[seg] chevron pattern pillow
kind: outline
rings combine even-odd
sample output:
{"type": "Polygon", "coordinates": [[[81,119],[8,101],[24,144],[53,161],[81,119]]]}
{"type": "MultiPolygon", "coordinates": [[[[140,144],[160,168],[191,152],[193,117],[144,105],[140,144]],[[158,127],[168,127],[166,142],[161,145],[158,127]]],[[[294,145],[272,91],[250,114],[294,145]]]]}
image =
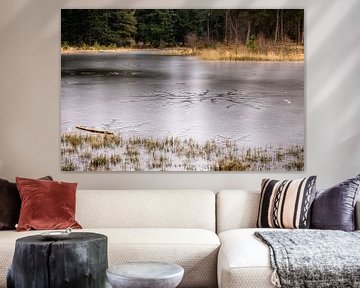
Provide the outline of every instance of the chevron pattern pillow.
{"type": "Polygon", "coordinates": [[[310,207],[315,195],[316,187],[316,176],[312,176],[300,179],[278,181],[280,180],[263,179],[261,186],[261,195],[257,223],[257,227],[268,228],[286,228],[290,229],[309,228],[310,224],[310,207]]]}

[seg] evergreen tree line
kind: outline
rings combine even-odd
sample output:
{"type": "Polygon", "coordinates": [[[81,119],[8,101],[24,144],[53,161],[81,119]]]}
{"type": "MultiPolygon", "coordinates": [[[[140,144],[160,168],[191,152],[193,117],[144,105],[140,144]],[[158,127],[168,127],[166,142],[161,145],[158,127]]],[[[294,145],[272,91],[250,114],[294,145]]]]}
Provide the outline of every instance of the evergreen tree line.
{"type": "Polygon", "coordinates": [[[246,43],[256,38],[261,37],[275,42],[284,41],[303,42],[304,17],[304,9],[225,9],[218,10],[210,9],[141,9],[137,10],[123,9],[63,9],[61,16],[61,34],[62,44],[76,45],[115,45],[119,47],[138,45],[142,46],[158,47],[211,45],[215,43],[231,44],[246,43]]]}

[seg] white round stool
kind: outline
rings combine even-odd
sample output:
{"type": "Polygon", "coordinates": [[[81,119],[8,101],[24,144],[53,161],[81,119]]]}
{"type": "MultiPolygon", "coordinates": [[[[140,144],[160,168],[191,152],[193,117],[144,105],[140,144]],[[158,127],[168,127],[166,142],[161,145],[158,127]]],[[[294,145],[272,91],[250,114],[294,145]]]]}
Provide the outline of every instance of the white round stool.
{"type": "Polygon", "coordinates": [[[173,288],[177,287],[183,278],[184,270],[181,266],[175,264],[158,262],[135,262],[129,263],[119,264],[109,267],[106,272],[108,280],[114,288],[173,288]]]}

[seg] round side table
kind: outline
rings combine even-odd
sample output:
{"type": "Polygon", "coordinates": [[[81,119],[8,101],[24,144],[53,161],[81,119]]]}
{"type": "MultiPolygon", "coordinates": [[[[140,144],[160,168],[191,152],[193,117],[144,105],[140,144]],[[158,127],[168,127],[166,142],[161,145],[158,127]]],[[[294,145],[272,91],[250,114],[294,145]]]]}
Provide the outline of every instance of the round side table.
{"type": "Polygon", "coordinates": [[[181,266],[175,264],[158,262],[136,262],[132,263],[119,264],[109,267],[106,272],[108,280],[114,288],[174,288],[178,286],[183,278],[184,270],[181,266]]]}
{"type": "Polygon", "coordinates": [[[82,232],[72,232],[67,238],[59,240],[49,240],[40,235],[31,236],[20,238],[16,241],[13,261],[7,277],[7,288],[13,288],[27,287],[46,288],[94,288],[105,287],[106,283],[106,270],[108,266],[107,257],[107,237],[101,234],[82,232]]]}

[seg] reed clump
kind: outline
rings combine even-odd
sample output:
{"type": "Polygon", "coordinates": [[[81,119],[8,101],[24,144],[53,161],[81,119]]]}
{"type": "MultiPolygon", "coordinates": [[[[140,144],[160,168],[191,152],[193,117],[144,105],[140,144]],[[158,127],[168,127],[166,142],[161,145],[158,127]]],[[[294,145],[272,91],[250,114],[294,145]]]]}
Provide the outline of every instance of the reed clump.
{"type": "Polygon", "coordinates": [[[76,46],[67,44],[68,43],[63,43],[61,46],[61,53],[66,54],[86,53],[103,52],[126,52],[134,50],[133,48],[122,47],[118,47],[114,44],[106,45],[101,45],[95,41],[94,45],[90,45],[84,44],[76,46]]]}
{"type": "Polygon", "coordinates": [[[214,165],[212,170],[217,171],[244,171],[248,170],[249,167],[250,169],[250,164],[244,161],[233,155],[228,156],[230,157],[226,157],[222,159],[218,160],[218,162],[214,165]]]}
{"type": "Polygon", "coordinates": [[[110,162],[113,166],[114,165],[121,163],[122,159],[120,156],[121,155],[114,155],[114,154],[110,156],[110,162]]]}
{"type": "Polygon", "coordinates": [[[61,136],[61,143],[65,143],[70,145],[74,148],[76,148],[80,146],[84,143],[84,139],[80,134],[74,133],[66,133],[61,136]]]}
{"type": "Polygon", "coordinates": [[[122,144],[120,135],[100,134],[102,135],[85,135],[81,138],[83,138],[83,142],[88,143],[91,147],[93,149],[109,148],[113,148],[122,144]]]}
{"type": "Polygon", "coordinates": [[[88,160],[92,158],[92,153],[89,151],[84,151],[83,153],[79,155],[80,158],[86,160],[88,160]]]}
{"type": "Polygon", "coordinates": [[[194,56],[198,55],[198,49],[195,49],[187,47],[173,47],[175,48],[171,48],[159,49],[155,50],[155,53],[160,55],[171,56],[194,56]]]}
{"type": "Polygon", "coordinates": [[[170,158],[165,155],[161,154],[154,154],[153,157],[152,161],[149,163],[147,165],[150,170],[155,169],[161,171],[166,171],[166,167],[167,168],[171,167],[172,163],[170,159],[170,158]]]}
{"type": "Polygon", "coordinates": [[[65,171],[75,171],[79,168],[78,167],[71,159],[65,159],[65,163],[62,165],[62,169],[60,170],[65,171]]]}
{"type": "Polygon", "coordinates": [[[208,60],[215,61],[219,60],[224,61],[304,61],[304,46],[299,44],[291,43],[283,43],[275,44],[268,41],[260,45],[255,42],[254,46],[249,47],[249,45],[241,44],[234,45],[230,46],[221,46],[214,48],[203,49],[198,52],[198,57],[204,60],[208,60]]]}
{"type": "Polygon", "coordinates": [[[107,156],[105,155],[98,155],[91,159],[90,164],[90,169],[93,170],[97,171],[98,170],[109,170],[110,166],[110,162],[107,156]]]}

